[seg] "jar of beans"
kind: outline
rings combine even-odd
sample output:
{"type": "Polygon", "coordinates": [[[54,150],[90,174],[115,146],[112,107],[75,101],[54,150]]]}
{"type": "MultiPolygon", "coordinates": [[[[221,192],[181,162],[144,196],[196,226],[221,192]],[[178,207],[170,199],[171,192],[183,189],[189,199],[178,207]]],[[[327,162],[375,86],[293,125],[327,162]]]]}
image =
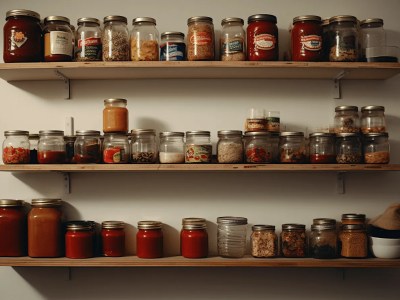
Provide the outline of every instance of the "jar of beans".
{"type": "Polygon", "coordinates": [[[276,257],[278,254],[278,238],[275,232],[275,226],[271,225],[252,225],[252,233],[250,238],[251,242],[251,256],[261,258],[266,257],[276,257]]]}
{"type": "Polygon", "coordinates": [[[316,164],[320,163],[323,164],[336,163],[335,144],[335,139],[336,135],[333,133],[311,133],[309,136],[309,151],[310,163],[316,164]]]}
{"type": "Polygon", "coordinates": [[[244,137],[245,143],[245,163],[273,163],[272,157],[272,153],[273,149],[272,150],[271,134],[268,132],[246,132],[244,137]]]}
{"type": "Polygon", "coordinates": [[[243,158],[244,148],[242,140],[242,131],[238,130],[222,130],[218,131],[218,135],[219,139],[217,145],[217,157],[219,163],[243,163],[243,158]]]}
{"type": "Polygon", "coordinates": [[[390,159],[390,148],[388,140],[388,133],[383,132],[381,133],[369,133],[364,135],[363,151],[364,155],[364,162],[368,164],[385,164],[389,163],[390,159]]]}
{"type": "Polygon", "coordinates": [[[306,149],[304,137],[304,132],[280,132],[280,140],[279,144],[280,152],[280,163],[307,163],[306,149]]]}
{"type": "Polygon", "coordinates": [[[131,132],[132,138],[131,147],[132,163],[153,163],[157,162],[158,156],[157,144],[155,138],[156,134],[155,130],[151,129],[133,129],[131,132]]]}
{"type": "Polygon", "coordinates": [[[360,130],[360,121],[358,113],[358,106],[338,106],[335,108],[334,127],[334,133],[358,133],[360,130]]]}
{"type": "Polygon", "coordinates": [[[340,164],[355,164],[362,163],[362,147],[360,138],[359,134],[355,133],[341,133],[336,135],[336,162],[340,164]]]}
{"type": "Polygon", "coordinates": [[[30,152],[29,133],[28,131],[14,130],[10,130],[3,132],[6,138],[3,143],[2,147],[3,152],[3,156],[2,156],[4,164],[25,164],[30,162],[30,152]]]}
{"type": "Polygon", "coordinates": [[[281,239],[281,243],[280,247],[282,256],[287,257],[296,257],[298,258],[306,256],[307,244],[306,240],[305,225],[301,224],[282,224],[282,230],[280,238],[281,239]]]}
{"type": "Polygon", "coordinates": [[[384,112],[385,110],[384,106],[378,106],[373,105],[369,106],[365,106],[361,108],[361,132],[365,134],[370,133],[379,133],[386,132],[386,123],[385,116],[384,112]]]}

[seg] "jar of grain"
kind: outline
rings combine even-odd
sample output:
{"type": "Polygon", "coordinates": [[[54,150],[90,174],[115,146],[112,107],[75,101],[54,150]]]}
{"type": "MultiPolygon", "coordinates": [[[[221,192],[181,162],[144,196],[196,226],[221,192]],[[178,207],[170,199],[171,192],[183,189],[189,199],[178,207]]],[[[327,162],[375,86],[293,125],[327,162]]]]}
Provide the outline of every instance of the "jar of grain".
{"type": "Polygon", "coordinates": [[[246,242],[247,222],[247,218],[241,217],[217,217],[218,228],[217,237],[218,255],[223,257],[234,258],[240,258],[244,256],[246,251],[246,242]]]}
{"type": "Polygon", "coordinates": [[[304,132],[280,132],[280,140],[279,144],[280,152],[280,163],[306,163],[307,159],[306,154],[306,148],[304,136],[304,132]]]}
{"type": "Polygon", "coordinates": [[[127,100],[118,98],[112,98],[104,100],[103,119],[103,133],[126,133],[128,130],[128,111],[126,107],[127,105],[127,100]]]}
{"type": "Polygon", "coordinates": [[[221,25],[222,25],[222,29],[220,41],[220,55],[221,61],[243,61],[246,59],[245,52],[246,51],[245,42],[246,35],[243,28],[244,20],[240,18],[229,17],[222,20],[221,25]]]}
{"type": "Polygon", "coordinates": [[[357,62],[359,54],[358,31],[357,26],[358,22],[357,18],[353,16],[344,15],[342,16],[337,16],[330,18],[330,40],[329,61],[334,62],[357,62]]]}
{"type": "Polygon", "coordinates": [[[245,163],[273,163],[272,156],[273,152],[271,140],[271,134],[268,132],[246,132],[244,136],[245,152],[245,163]]]}
{"type": "Polygon", "coordinates": [[[156,140],[155,138],[156,134],[155,130],[151,129],[133,129],[131,132],[132,140],[131,144],[131,148],[132,162],[135,163],[153,163],[157,162],[157,155],[158,153],[156,140]]]}
{"type": "Polygon", "coordinates": [[[132,29],[130,42],[131,46],[131,61],[159,61],[159,34],[156,28],[156,21],[154,18],[146,17],[141,17],[133,19],[133,29],[132,29]]]}
{"type": "Polygon", "coordinates": [[[187,43],[187,57],[188,61],[196,61],[203,60],[207,61],[215,59],[215,47],[214,32],[213,19],[209,17],[204,16],[190,17],[187,22],[188,26],[187,43]]]}
{"type": "Polygon", "coordinates": [[[100,21],[95,18],[79,18],[77,22],[78,23],[78,27],[76,31],[76,35],[75,39],[76,43],[75,48],[75,61],[101,61],[102,57],[102,45],[101,36],[100,21]]]}
{"type": "Polygon", "coordinates": [[[362,147],[360,138],[359,134],[355,133],[341,133],[336,135],[336,162],[340,164],[355,164],[362,163],[363,158],[362,155],[362,147]]]}
{"type": "Polygon", "coordinates": [[[358,112],[358,106],[338,106],[335,108],[334,127],[334,133],[358,133],[360,130],[360,122],[358,112]]]}
{"type": "Polygon", "coordinates": [[[340,233],[341,249],[341,256],[348,258],[363,258],[367,257],[368,253],[367,248],[367,235],[366,230],[364,225],[358,224],[351,225],[343,225],[340,233]]]}
{"type": "Polygon", "coordinates": [[[276,257],[278,254],[278,238],[275,232],[275,226],[269,225],[253,225],[252,228],[252,233],[250,238],[251,242],[251,255],[258,258],[271,257],[276,257]]]}
{"type": "Polygon", "coordinates": [[[336,163],[335,144],[335,139],[336,135],[333,133],[311,133],[309,136],[309,149],[310,163],[316,164],[320,163],[323,164],[336,163]]]}
{"type": "Polygon", "coordinates": [[[375,106],[365,106],[361,108],[361,129],[362,133],[366,134],[367,133],[377,133],[386,132],[386,121],[384,113],[385,109],[384,106],[377,106],[373,105],[375,106]]]}
{"type": "Polygon", "coordinates": [[[336,224],[332,224],[316,225],[311,225],[310,244],[310,253],[311,257],[319,259],[323,259],[336,258],[337,256],[337,239],[336,224]]]}
{"type": "Polygon", "coordinates": [[[159,157],[160,163],[185,163],[185,156],[184,152],[185,147],[184,138],[184,132],[160,132],[160,138],[159,157]]]}
{"type": "Polygon", "coordinates": [[[212,159],[212,146],[210,138],[210,131],[186,131],[185,155],[185,163],[211,163],[212,159]]]}
{"type": "Polygon", "coordinates": [[[301,224],[282,224],[282,230],[280,238],[281,238],[281,243],[280,247],[282,256],[287,257],[297,257],[297,258],[306,256],[307,245],[306,240],[305,225],[301,224]]]}
{"type": "Polygon", "coordinates": [[[70,26],[70,21],[68,18],[61,16],[49,16],[44,19],[44,26],[43,30],[44,38],[44,58],[45,62],[54,62],[71,61],[73,54],[73,33],[70,26]]]}
{"type": "Polygon", "coordinates": [[[4,164],[26,164],[30,162],[30,152],[29,133],[28,131],[14,130],[10,130],[3,132],[6,138],[3,142],[2,148],[3,152],[3,156],[2,156],[4,164]]]}
{"type": "Polygon", "coordinates": [[[388,140],[388,133],[369,133],[364,135],[363,151],[364,155],[364,162],[368,164],[385,164],[389,163],[390,159],[390,148],[388,140]]]}
{"type": "Polygon", "coordinates": [[[364,214],[346,213],[347,214],[342,214],[341,219],[342,226],[343,225],[355,225],[353,224],[360,225],[365,225],[366,221],[366,215],[364,214]]]}
{"type": "Polygon", "coordinates": [[[115,15],[112,15],[104,17],[104,27],[102,33],[103,53],[102,55],[103,61],[130,61],[129,48],[130,40],[128,27],[127,26],[127,18],[122,16],[115,15]]]}
{"type": "Polygon", "coordinates": [[[243,158],[244,148],[242,140],[242,131],[238,130],[222,130],[218,132],[218,137],[219,139],[217,145],[217,158],[219,163],[243,163],[243,158]]]}

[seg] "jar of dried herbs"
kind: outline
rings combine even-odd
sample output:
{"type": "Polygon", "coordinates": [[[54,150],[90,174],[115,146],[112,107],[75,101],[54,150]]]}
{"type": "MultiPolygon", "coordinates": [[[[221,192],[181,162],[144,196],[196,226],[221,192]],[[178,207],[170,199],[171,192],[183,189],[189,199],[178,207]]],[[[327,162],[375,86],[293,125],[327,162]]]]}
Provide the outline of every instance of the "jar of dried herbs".
{"type": "Polygon", "coordinates": [[[336,225],[334,224],[314,225],[314,223],[311,227],[311,231],[309,243],[310,245],[310,253],[311,257],[319,259],[323,259],[336,258],[337,256],[337,238],[336,225]]]}
{"type": "Polygon", "coordinates": [[[307,245],[305,229],[305,225],[301,224],[282,224],[282,231],[280,236],[281,242],[281,253],[283,257],[287,257],[300,258],[306,256],[307,245]]]}
{"type": "Polygon", "coordinates": [[[112,15],[104,17],[104,27],[102,32],[103,52],[103,56],[102,54],[103,61],[129,61],[129,40],[130,42],[129,31],[127,25],[127,18],[122,16],[115,15],[112,15]]]}
{"type": "Polygon", "coordinates": [[[275,226],[271,225],[252,225],[251,244],[251,256],[259,258],[270,257],[274,257],[278,255],[278,239],[275,233],[275,226]]]}

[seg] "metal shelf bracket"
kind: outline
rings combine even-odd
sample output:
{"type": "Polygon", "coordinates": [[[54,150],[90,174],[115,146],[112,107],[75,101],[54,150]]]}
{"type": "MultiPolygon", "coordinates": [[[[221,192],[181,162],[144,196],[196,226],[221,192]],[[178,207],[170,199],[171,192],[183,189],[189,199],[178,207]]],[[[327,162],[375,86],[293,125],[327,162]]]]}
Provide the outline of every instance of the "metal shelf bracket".
{"type": "Polygon", "coordinates": [[[342,98],[341,89],[341,79],[349,72],[343,70],[339,72],[335,78],[334,77],[333,84],[332,95],[333,99],[340,99],[342,98]]]}
{"type": "Polygon", "coordinates": [[[340,194],[345,194],[345,173],[347,172],[338,172],[337,175],[337,186],[336,184],[337,189],[337,193],[340,194]]]}
{"type": "Polygon", "coordinates": [[[59,77],[62,81],[63,79],[64,85],[64,99],[71,99],[70,84],[70,79],[68,78],[62,73],[58,70],[54,70],[55,73],[57,77],[59,77]]]}
{"type": "Polygon", "coordinates": [[[69,172],[64,172],[62,173],[63,175],[63,184],[64,194],[69,194],[71,193],[71,189],[70,174],[69,172]]]}

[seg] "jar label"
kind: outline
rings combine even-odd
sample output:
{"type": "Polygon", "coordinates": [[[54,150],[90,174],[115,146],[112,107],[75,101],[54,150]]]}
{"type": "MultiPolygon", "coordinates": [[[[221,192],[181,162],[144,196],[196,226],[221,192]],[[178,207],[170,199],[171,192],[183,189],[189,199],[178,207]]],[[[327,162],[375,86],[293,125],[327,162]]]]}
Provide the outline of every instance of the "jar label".
{"type": "Polygon", "coordinates": [[[45,56],[56,55],[66,55],[71,56],[72,54],[72,36],[70,33],[62,31],[52,31],[50,32],[45,34],[45,56]]]}
{"type": "Polygon", "coordinates": [[[11,31],[9,47],[9,51],[13,51],[17,49],[22,47],[25,44],[28,39],[24,33],[20,31],[13,30],[11,31]]]}
{"type": "Polygon", "coordinates": [[[78,45],[76,53],[76,57],[79,59],[80,58],[85,58],[89,60],[99,60],[101,59],[102,51],[102,47],[101,38],[91,37],[89,38],[83,39],[79,39],[78,41],[78,45]]]}
{"type": "Polygon", "coordinates": [[[212,43],[212,39],[209,32],[195,32],[190,38],[190,43],[194,45],[208,45],[212,43]]]}
{"type": "Polygon", "coordinates": [[[223,54],[229,54],[233,53],[244,52],[244,44],[243,39],[235,39],[231,40],[225,40],[222,44],[221,50],[223,54]]]}
{"type": "Polygon", "coordinates": [[[103,155],[103,159],[105,163],[118,163],[125,162],[126,160],[125,154],[125,150],[117,147],[113,147],[115,148],[109,148],[104,150],[103,155]]]}
{"type": "Polygon", "coordinates": [[[246,122],[246,131],[263,131],[267,130],[267,120],[265,119],[247,119],[246,122]]]}
{"type": "Polygon", "coordinates": [[[302,45],[302,50],[315,51],[320,51],[322,48],[322,37],[317,35],[308,35],[306,36],[302,36],[300,40],[300,41],[302,45]]]}
{"type": "Polygon", "coordinates": [[[162,45],[161,44],[160,55],[160,60],[163,61],[183,61],[185,56],[185,48],[186,48],[184,43],[166,43],[162,45]]]}
{"type": "Polygon", "coordinates": [[[279,132],[280,130],[280,118],[278,117],[267,117],[266,119],[267,125],[267,129],[268,131],[279,132]]]}
{"type": "Polygon", "coordinates": [[[212,146],[210,145],[196,145],[190,144],[192,145],[186,145],[185,160],[186,163],[211,163],[212,155],[212,146]]]}
{"type": "Polygon", "coordinates": [[[268,34],[258,34],[260,35],[256,35],[254,38],[255,47],[260,50],[270,50],[274,49],[276,44],[276,40],[275,36],[268,34]]]}

